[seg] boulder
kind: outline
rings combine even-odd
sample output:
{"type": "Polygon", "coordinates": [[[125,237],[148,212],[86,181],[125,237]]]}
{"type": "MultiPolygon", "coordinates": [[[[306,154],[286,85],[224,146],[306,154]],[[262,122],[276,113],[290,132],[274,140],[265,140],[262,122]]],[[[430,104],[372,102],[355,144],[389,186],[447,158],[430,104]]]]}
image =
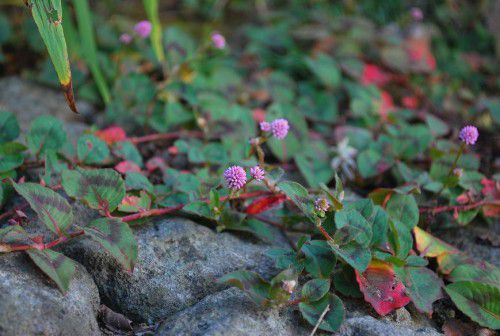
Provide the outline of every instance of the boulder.
{"type": "Polygon", "coordinates": [[[77,265],[77,270],[66,295],[62,294],[51,280],[47,277],[34,265],[26,254],[18,253],[0,254],[0,335],[4,336],[29,335],[63,335],[84,336],[101,335],[96,318],[100,302],[97,288],[90,276],[81,265],[77,265]]]}
{"type": "Polygon", "coordinates": [[[173,218],[169,219],[159,219],[135,229],[135,234],[139,249],[137,266],[130,274],[117,264],[113,258],[96,243],[86,238],[77,239],[62,246],[64,253],[82,263],[93,277],[99,289],[102,301],[112,309],[125,315],[136,322],[154,322],[172,315],[198,302],[207,296],[223,289],[223,285],[217,283],[217,279],[230,272],[241,269],[253,270],[265,277],[269,278],[278,273],[269,257],[265,256],[264,252],[269,246],[262,243],[243,240],[229,233],[216,233],[211,229],[183,218],[173,218]]]}

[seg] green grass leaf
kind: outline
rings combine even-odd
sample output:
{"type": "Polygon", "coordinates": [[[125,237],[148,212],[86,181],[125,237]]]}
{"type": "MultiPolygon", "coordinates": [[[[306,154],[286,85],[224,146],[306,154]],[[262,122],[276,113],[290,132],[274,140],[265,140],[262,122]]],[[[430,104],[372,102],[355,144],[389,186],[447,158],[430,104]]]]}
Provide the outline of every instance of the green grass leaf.
{"type": "Polygon", "coordinates": [[[31,249],[26,251],[29,256],[38,267],[51,279],[55,282],[64,295],[69,289],[71,279],[73,278],[76,268],[75,262],[62,254],[49,249],[39,250],[35,249],[31,249]]]}
{"type": "Polygon", "coordinates": [[[40,220],[53,232],[57,234],[64,233],[68,227],[72,225],[74,217],[72,209],[68,202],[61,196],[52,190],[35,183],[28,183],[18,184],[14,183],[15,190],[29,203],[31,207],[37,214],[40,220]]]}
{"type": "Polygon", "coordinates": [[[96,241],[118,261],[122,265],[129,271],[132,271],[136,262],[138,253],[138,246],[132,231],[128,225],[119,219],[115,218],[100,218],[91,222],[84,230],[86,234],[96,241]]]}
{"type": "Polygon", "coordinates": [[[149,20],[152,24],[152,31],[150,37],[154,53],[156,57],[159,62],[163,62],[165,58],[162,41],[162,30],[161,23],[159,17],[159,6],[158,0],[143,0],[144,7],[149,20]]]}
{"type": "Polygon", "coordinates": [[[98,57],[97,48],[93,29],[94,25],[92,19],[92,14],[89,8],[88,0],[73,0],[81,43],[85,47],[81,49],[85,60],[87,63],[103,100],[107,105],[111,99],[111,94],[99,64],[98,57]]]}
{"type": "Polygon", "coordinates": [[[46,46],[67,100],[68,104],[72,111],[77,112],[77,108],[74,98],[72,83],[70,66],[66,44],[62,24],[63,19],[62,14],[61,0],[25,0],[25,2],[30,9],[34,20],[37,26],[41,36],[46,46]]]}

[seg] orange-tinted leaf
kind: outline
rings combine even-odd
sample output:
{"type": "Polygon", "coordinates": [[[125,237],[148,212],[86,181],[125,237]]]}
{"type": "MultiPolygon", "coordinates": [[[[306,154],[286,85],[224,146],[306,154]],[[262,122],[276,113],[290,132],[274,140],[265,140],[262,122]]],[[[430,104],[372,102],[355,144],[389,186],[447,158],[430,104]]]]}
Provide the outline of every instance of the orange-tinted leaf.
{"type": "Polygon", "coordinates": [[[287,197],[282,194],[277,195],[273,195],[260,198],[256,200],[249,205],[245,211],[247,214],[254,215],[264,212],[268,210],[277,206],[285,201],[287,197]]]}
{"type": "Polygon", "coordinates": [[[122,174],[124,174],[128,172],[141,172],[141,168],[135,163],[131,161],[122,161],[115,166],[115,170],[122,174]]]}
{"type": "Polygon", "coordinates": [[[96,136],[110,145],[116,142],[122,141],[126,139],[127,138],[126,133],[121,127],[116,126],[112,126],[105,129],[94,132],[96,136]]]}
{"type": "Polygon", "coordinates": [[[377,260],[373,260],[365,271],[361,273],[355,270],[356,279],[364,296],[365,301],[369,302],[377,312],[379,314],[383,316],[398,308],[405,306],[410,302],[410,298],[405,294],[405,287],[401,281],[397,279],[391,264],[377,260]]]}

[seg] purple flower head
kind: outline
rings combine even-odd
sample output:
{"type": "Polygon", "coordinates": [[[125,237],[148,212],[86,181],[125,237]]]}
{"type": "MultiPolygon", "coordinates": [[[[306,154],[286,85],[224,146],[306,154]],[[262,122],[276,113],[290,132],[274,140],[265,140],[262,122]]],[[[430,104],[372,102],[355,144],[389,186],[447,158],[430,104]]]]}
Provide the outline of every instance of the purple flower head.
{"type": "Polygon", "coordinates": [[[271,124],[268,122],[264,121],[260,123],[260,128],[263,132],[267,132],[271,131],[271,124]]]}
{"type": "Polygon", "coordinates": [[[317,198],[315,202],[315,209],[320,212],[327,212],[330,206],[329,201],[324,198],[317,198]]]}
{"type": "Polygon", "coordinates": [[[280,140],[284,139],[287,135],[289,130],[289,124],[287,120],[285,119],[275,119],[271,124],[271,131],[274,137],[280,140]]]}
{"type": "Polygon", "coordinates": [[[147,38],[150,34],[152,30],[152,25],[149,21],[145,20],[139,22],[135,25],[134,30],[139,36],[143,38],[147,38]]]}
{"type": "Polygon", "coordinates": [[[224,173],[224,178],[226,181],[227,185],[230,189],[237,190],[241,189],[246,183],[247,182],[247,178],[245,170],[242,167],[238,166],[232,166],[228,168],[227,168],[224,173]]]}
{"type": "Polygon", "coordinates": [[[421,9],[417,7],[412,7],[410,11],[412,18],[417,21],[421,21],[423,18],[423,13],[421,9]]]}
{"type": "Polygon", "coordinates": [[[131,43],[133,39],[134,38],[130,35],[125,33],[120,36],[119,41],[123,44],[127,45],[131,43]]]}
{"type": "Polygon", "coordinates": [[[462,128],[459,135],[459,138],[468,145],[474,145],[476,142],[478,138],[479,134],[478,129],[474,126],[470,126],[470,125],[462,128]]]}
{"type": "Polygon", "coordinates": [[[224,49],[226,44],[226,42],[224,36],[219,33],[213,33],[211,36],[212,41],[215,48],[220,49],[224,49]]]}
{"type": "Polygon", "coordinates": [[[251,167],[250,172],[251,176],[256,180],[259,181],[263,179],[265,175],[265,171],[259,166],[256,166],[252,168],[251,167]]]}

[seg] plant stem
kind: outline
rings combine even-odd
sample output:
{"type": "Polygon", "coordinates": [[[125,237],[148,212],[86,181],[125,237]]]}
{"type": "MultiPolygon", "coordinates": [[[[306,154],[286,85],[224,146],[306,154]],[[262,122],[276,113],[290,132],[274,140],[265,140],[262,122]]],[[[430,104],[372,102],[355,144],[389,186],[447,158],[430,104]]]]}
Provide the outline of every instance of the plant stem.
{"type": "Polygon", "coordinates": [[[190,137],[194,137],[201,138],[204,134],[200,131],[190,131],[188,132],[181,132],[163,133],[151,134],[143,136],[137,137],[132,137],[127,140],[131,141],[134,144],[163,140],[171,140],[179,138],[183,136],[190,137]]]}
{"type": "Polygon", "coordinates": [[[482,206],[486,204],[489,204],[500,205],[500,201],[494,201],[488,202],[484,200],[481,200],[476,202],[464,205],[455,205],[457,206],[451,205],[447,206],[429,207],[424,207],[419,209],[420,213],[430,213],[434,214],[451,211],[465,211],[474,209],[482,206]]]}
{"type": "MultiPolygon", "coordinates": [[[[461,155],[462,155],[465,148],[465,144],[463,143],[462,143],[451,167],[446,177],[448,178],[453,174],[456,167],[459,159],[461,155]]],[[[447,182],[445,180],[445,182],[441,188],[436,194],[434,198],[436,199],[440,196],[443,191],[447,186],[447,182]]]]}
{"type": "Polygon", "coordinates": [[[284,231],[294,232],[301,233],[311,234],[314,233],[310,230],[306,229],[290,228],[280,223],[275,222],[264,217],[253,215],[248,215],[258,220],[280,229],[284,231]]]}

